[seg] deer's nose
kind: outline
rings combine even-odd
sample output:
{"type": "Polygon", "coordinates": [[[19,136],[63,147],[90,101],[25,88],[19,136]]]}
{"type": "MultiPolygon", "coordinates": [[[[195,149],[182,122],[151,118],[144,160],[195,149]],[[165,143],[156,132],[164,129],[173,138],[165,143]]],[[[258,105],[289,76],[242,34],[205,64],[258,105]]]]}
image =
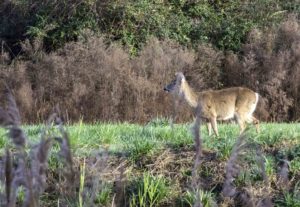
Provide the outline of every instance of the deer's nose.
{"type": "Polygon", "coordinates": [[[164,91],[170,92],[168,91],[170,90],[166,87],[164,87],[164,91]]]}

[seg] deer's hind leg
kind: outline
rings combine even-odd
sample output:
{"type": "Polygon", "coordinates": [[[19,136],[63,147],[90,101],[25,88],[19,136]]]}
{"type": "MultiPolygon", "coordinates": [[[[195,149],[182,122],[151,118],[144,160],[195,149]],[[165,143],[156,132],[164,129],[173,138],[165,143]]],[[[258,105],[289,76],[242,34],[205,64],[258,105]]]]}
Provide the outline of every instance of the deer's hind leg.
{"type": "Polygon", "coordinates": [[[259,133],[260,131],[260,127],[259,123],[260,123],[258,119],[253,116],[252,115],[253,123],[254,124],[256,128],[256,132],[259,133]]]}
{"type": "Polygon", "coordinates": [[[237,113],[235,113],[235,118],[237,123],[238,123],[240,130],[240,134],[242,134],[245,129],[246,125],[245,127],[245,120],[241,114],[237,113]]]}
{"type": "Polygon", "coordinates": [[[247,123],[249,123],[253,124],[256,128],[256,132],[259,133],[260,132],[259,121],[258,119],[251,115],[247,120],[247,123]]]}

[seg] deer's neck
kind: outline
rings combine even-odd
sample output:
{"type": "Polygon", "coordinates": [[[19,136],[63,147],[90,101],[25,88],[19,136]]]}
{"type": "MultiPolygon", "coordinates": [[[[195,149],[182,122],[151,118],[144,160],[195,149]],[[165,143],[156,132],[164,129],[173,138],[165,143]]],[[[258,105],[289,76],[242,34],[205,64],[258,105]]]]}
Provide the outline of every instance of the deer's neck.
{"type": "Polygon", "coordinates": [[[185,80],[182,83],[181,87],[182,87],[181,89],[185,99],[190,106],[194,108],[196,108],[198,103],[198,96],[188,84],[185,80]]]}

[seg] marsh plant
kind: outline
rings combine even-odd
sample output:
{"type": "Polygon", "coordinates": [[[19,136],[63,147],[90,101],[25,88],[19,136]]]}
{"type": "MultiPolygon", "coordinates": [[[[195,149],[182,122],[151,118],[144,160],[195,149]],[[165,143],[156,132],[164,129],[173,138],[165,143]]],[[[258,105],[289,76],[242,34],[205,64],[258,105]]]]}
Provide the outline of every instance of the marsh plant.
{"type": "Polygon", "coordinates": [[[57,142],[59,146],[58,154],[61,158],[61,161],[64,166],[64,170],[61,170],[59,174],[63,182],[58,184],[61,193],[69,198],[73,196],[74,189],[75,173],[73,167],[73,163],[68,135],[64,129],[61,121],[55,113],[51,115],[41,136],[39,143],[33,145],[29,145],[27,136],[21,128],[21,120],[19,111],[14,98],[10,89],[6,86],[4,90],[4,96],[6,99],[6,108],[0,108],[1,125],[8,131],[8,136],[11,141],[11,149],[7,147],[1,168],[1,174],[0,181],[1,187],[5,185],[5,191],[4,195],[0,195],[2,199],[1,200],[1,206],[6,206],[10,207],[19,206],[26,206],[35,207],[39,206],[40,197],[46,188],[46,174],[48,167],[48,159],[50,151],[55,142],[57,142]],[[49,130],[54,124],[57,125],[57,129],[59,133],[54,136],[49,130]]]}

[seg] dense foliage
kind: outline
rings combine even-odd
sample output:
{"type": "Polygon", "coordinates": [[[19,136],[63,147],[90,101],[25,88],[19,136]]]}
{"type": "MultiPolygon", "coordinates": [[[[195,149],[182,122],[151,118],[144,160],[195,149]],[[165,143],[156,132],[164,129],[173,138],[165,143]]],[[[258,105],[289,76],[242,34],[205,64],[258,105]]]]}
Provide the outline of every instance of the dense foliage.
{"type": "Polygon", "coordinates": [[[125,0],[119,1],[105,0],[59,0],[55,1],[49,0],[44,1],[34,0],[12,0],[0,4],[0,39],[7,43],[9,47],[15,47],[15,54],[20,48],[15,45],[26,38],[32,39],[37,38],[43,39],[45,48],[52,50],[63,46],[66,42],[84,38],[87,30],[97,34],[105,34],[110,41],[119,40],[130,49],[134,55],[144,42],[152,36],[162,39],[173,39],[185,45],[193,46],[199,43],[209,42],[221,49],[238,50],[244,41],[248,32],[254,28],[259,28],[276,24],[287,14],[292,12],[299,13],[300,7],[296,1],[270,0],[260,0],[250,1],[230,0],[226,1],[214,0],[195,1],[187,0],[125,0]]]}
{"type": "MultiPolygon", "coordinates": [[[[35,121],[44,120],[56,104],[64,106],[63,117],[74,122],[82,118],[86,121],[102,120],[109,121],[124,121],[145,122],[157,116],[169,116],[172,112],[172,100],[161,90],[177,71],[183,71],[195,90],[214,89],[236,86],[245,86],[259,93],[264,103],[258,112],[258,119],[266,121],[300,121],[300,75],[300,23],[299,19],[300,5],[296,1],[270,0],[241,1],[237,0],[220,1],[216,0],[126,0],[122,1],[78,0],[44,0],[11,0],[0,3],[0,39],[1,43],[0,64],[0,74],[15,92],[25,121],[35,121]]],[[[192,120],[186,107],[181,112],[178,121],[192,120]]]]}

